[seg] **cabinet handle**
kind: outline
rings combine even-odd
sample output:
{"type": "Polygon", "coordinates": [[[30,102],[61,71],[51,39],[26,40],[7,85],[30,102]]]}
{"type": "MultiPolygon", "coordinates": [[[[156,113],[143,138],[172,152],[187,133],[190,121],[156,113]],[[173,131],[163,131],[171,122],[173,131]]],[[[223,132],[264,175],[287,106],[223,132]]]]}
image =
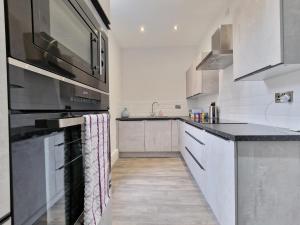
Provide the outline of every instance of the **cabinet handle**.
{"type": "Polygon", "coordinates": [[[205,169],[202,165],[195,157],[186,146],[185,148],[186,150],[191,156],[201,169],[201,170],[205,171],[205,169]]]}
{"type": "Polygon", "coordinates": [[[206,145],[201,141],[199,140],[187,131],[184,132],[188,135],[200,144],[204,146],[206,145]]]}
{"type": "Polygon", "coordinates": [[[234,82],[241,80],[242,80],[247,77],[254,75],[258,73],[263,72],[270,69],[274,67],[276,67],[284,63],[278,63],[280,64],[273,65],[269,65],[260,69],[257,70],[248,74],[241,76],[233,81],[236,81],[234,82]]]}

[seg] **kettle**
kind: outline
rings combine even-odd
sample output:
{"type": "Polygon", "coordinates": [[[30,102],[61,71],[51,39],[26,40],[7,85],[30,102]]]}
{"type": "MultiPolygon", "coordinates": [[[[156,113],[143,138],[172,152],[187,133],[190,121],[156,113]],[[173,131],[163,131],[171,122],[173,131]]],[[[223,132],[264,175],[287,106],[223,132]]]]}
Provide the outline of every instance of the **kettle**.
{"type": "Polygon", "coordinates": [[[209,118],[212,119],[217,119],[219,116],[218,107],[217,107],[215,102],[211,103],[211,104],[209,108],[209,118]]]}

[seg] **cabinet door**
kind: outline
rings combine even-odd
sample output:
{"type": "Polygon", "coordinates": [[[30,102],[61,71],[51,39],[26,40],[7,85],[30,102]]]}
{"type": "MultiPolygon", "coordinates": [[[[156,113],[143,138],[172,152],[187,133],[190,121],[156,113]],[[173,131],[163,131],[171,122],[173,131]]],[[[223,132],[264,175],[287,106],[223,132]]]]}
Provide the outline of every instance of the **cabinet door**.
{"type": "Polygon", "coordinates": [[[145,122],[143,121],[119,121],[118,125],[119,131],[118,136],[119,134],[119,151],[122,152],[144,152],[145,150],[145,122]]]}
{"type": "Polygon", "coordinates": [[[179,124],[179,144],[180,148],[179,146],[180,149],[179,149],[182,154],[184,150],[184,141],[185,133],[184,129],[185,125],[185,122],[180,121],[179,124]]]}
{"type": "Polygon", "coordinates": [[[260,70],[266,67],[276,65],[282,62],[282,45],[281,22],[281,0],[261,0],[257,1],[249,0],[240,0],[240,5],[236,11],[233,24],[234,41],[234,73],[235,79],[251,73],[255,71],[260,70]]]}
{"type": "Polygon", "coordinates": [[[172,151],[174,152],[178,152],[179,150],[179,121],[177,120],[172,120],[172,151]]]}
{"type": "Polygon", "coordinates": [[[235,193],[236,189],[235,184],[235,143],[231,141],[224,140],[215,136],[208,134],[207,136],[209,140],[209,148],[207,148],[208,154],[207,165],[206,170],[207,174],[205,194],[206,198],[212,209],[216,217],[221,225],[235,225],[236,217],[235,211],[236,206],[235,201],[235,193]]]}
{"type": "Polygon", "coordinates": [[[110,18],[110,0],[98,0],[107,17],[108,17],[109,20],[110,18]]]}
{"type": "Polygon", "coordinates": [[[169,121],[146,121],[145,124],[145,150],[149,152],[167,152],[172,150],[171,135],[171,120],[167,120],[169,121]]]}
{"type": "Polygon", "coordinates": [[[187,93],[187,98],[202,93],[202,72],[200,71],[196,71],[196,68],[194,64],[189,68],[186,75],[187,93]]]}

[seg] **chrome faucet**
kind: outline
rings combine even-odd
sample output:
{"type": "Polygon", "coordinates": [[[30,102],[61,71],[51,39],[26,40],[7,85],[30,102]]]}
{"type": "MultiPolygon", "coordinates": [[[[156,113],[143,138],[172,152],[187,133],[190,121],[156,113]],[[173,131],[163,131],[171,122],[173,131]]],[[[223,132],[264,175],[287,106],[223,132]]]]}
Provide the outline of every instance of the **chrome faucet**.
{"type": "Polygon", "coordinates": [[[153,102],[152,105],[151,117],[155,117],[156,115],[154,111],[154,107],[156,103],[157,105],[160,103],[156,102],[153,102]]]}

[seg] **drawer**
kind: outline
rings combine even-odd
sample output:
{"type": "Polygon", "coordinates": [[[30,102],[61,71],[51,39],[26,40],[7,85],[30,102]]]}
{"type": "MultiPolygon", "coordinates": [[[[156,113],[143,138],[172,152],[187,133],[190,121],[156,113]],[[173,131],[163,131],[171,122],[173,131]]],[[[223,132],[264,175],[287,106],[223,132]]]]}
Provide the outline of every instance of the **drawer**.
{"type": "Polygon", "coordinates": [[[186,131],[184,132],[189,134],[199,141],[205,144],[204,141],[204,139],[205,131],[200,129],[186,123],[185,122],[184,130],[186,131]]]}
{"type": "Polygon", "coordinates": [[[195,159],[189,151],[185,148],[185,149],[186,150],[182,151],[182,155],[189,169],[197,184],[203,193],[205,192],[205,183],[206,183],[205,179],[206,175],[206,171],[201,168],[195,159]]]}
{"type": "Polygon", "coordinates": [[[185,147],[188,148],[188,149],[199,162],[205,169],[206,162],[205,155],[205,145],[202,143],[200,143],[193,138],[193,137],[186,133],[185,134],[185,147]]]}

